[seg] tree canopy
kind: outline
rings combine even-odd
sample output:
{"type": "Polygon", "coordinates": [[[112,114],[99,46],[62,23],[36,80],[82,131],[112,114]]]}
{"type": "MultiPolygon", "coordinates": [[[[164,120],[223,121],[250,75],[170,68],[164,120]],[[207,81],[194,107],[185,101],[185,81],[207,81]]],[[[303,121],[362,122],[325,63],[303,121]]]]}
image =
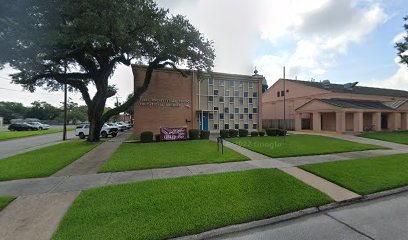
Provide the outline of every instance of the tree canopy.
{"type": "Polygon", "coordinates": [[[12,74],[12,82],[21,85],[27,90],[32,91],[39,87],[55,90],[60,90],[63,84],[68,84],[71,90],[79,91],[88,107],[88,116],[91,126],[91,131],[88,141],[99,141],[99,132],[104,122],[112,116],[128,109],[148,88],[153,70],[158,68],[183,66],[190,69],[209,70],[213,67],[214,51],[212,42],[208,40],[183,16],[170,14],[168,10],[160,8],[151,0],[3,0],[0,12],[0,66],[8,64],[19,72],[12,74]],[[147,64],[147,70],[144,84],[136,89],[134,95],[121,105],[104,113],[106,99],[116,94],[116,86],[109,84],[109,80],[118,64],[130,65],[133,63],[147,64]],[[88,87],[94,87],[97,91],[92,97],[88,87]]]}
{"type": "Polygon", "coordinates": [[[397,48],[398,52],[398,56],[400,57],[400,61],[402,64],[406,64],[408,67],[408,16],[407,16],[404,18],[405,22],[404,26],[406,33],[404,37],[402,42],[397,42],[395,47],[397,48]]]}

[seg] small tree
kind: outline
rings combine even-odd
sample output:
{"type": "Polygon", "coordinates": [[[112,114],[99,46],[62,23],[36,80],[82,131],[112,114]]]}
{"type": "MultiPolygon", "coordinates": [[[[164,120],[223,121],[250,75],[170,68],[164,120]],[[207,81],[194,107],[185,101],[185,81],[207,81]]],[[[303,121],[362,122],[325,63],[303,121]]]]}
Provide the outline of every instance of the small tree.
{"type": "Polygon", "coordinates": [[[404,19],[405,22],[404,26],[406,33],[404,37],[402,42],[400,42],[396,43],[395,47],[396,47],[398,51],[398,55],[400,58],[400,63],[405,64],[408,66],[408,16],[404,17],[404,19]]]}
{"type": "Polygon", "coordinates": [[[63,84],[68,84],[72,90],[79,91],[88,107],[88,119],[90,123],[90,133],[87,141],[99,141],[99,134],[103,124],[111,117],[129,108],[148,89],[153,71],[158,68],[169,67],[176,69],[180,65],[192,69],[209,70],[213,67],[214,51],[212,42],[208,40],[181,15],[169,15],[168,10],[160,8],[151,0],[34,0],[30,1],[20,0],[4,0],[0,9],[0,68],[7,63],[19,72],[12,75],[12,82],[20,85],[32,92],[39,87],[44,87],[50,90],[60,90],[63,84]],[[104,112],[106,100],[116,94],[116,87],[108,82],[118,64],[130,66],[133,61],[148,65],[143,85],[136,89],[132,97],[119,106],[104,112]],[[96,93],[92,97],[88,89],[90,85],[96,87],[96,93]]]}

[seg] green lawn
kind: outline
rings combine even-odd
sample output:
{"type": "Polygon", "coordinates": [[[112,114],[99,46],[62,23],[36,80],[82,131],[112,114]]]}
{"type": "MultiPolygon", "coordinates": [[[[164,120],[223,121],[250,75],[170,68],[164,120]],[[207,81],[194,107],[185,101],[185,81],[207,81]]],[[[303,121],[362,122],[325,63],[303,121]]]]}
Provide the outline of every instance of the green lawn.
{"type": "MultiPolygon", "coordinates": [[[[50,129],[52,130],[26,131],[12,131],[0,132],[0,140],[6,140],[18,138],[33,136],[40,135],[55,133],[61,132],[64,130],[62,129],[50,129]]],[[[71,131],[75,129],[74,128],[68,128],[67,131],[71,131]]]]}
{"type": "Polygon", "coordinates": [[[82,141],[77,140],[73,141],[70,141],[32,151],[5,158],[0,160],[0,181],[19,179],[41,177],[45,177],[49,176],[76,160],[84,154],[98,145],[98,143],[89,143],[82,141]]]}
{"type": "Polygon", "coordinates": [[[315,155],[335,153],[366,150],[377,149],[384,149],[383,147],[358,143],[327,137],[312,135],[307,135],[304,134],[300,135],[290,135],[286,137],[286,144],[284,144],[284,137],[258,137],[236,138],[226,139],[229,141],[251,150],[274,158],[285,157],[315,155]]]}
{"type": "Polygon", "coordinates": [[[0,211],[6,207],[9,203],[15,199],[15,197],[0,197],[0,211]]]}
{"type": "Polygon", "coordinates": [[[224,148],[224,155],[217,153],[217,143],[207,140],[196,140],[194,141],[160,142],[154,143],[130,143],[122,144],[119,148],[108,160],[101,168],[99,172],[111,172],[131,170],[159,168],[193,165],[199,164],[214,163],[249,160],[248,158],[228,148],[224,148]]]}
{"type": "Polygon", "coordinates": [[[263,219],[315,206],[326,204],[332,201],[329,197],[315,189],[276,169],[258,169],[246,171],[158,180],[104,187],[84,191],[74,202],[66,214],[53,238],[57,240],[76,239],[165,239],[194,234],[229,225],[263,219]]]}
{"type": "Polygon", "coordinates": [[[304,165],[301,168],[324,178],[346,188],[363,195],[408,185],[408,154],[399,154],[397,155],[393,155],[377,157],[365,158],[355,160],[339,161],[327,163],[304,165]]]}
{"type": "Polygon", "coordinates": [[[375,139],[380,140],[397,143],[404,144],[408,144],[408,131],[400,131],[398,132],[371,132],[363,133],[359,135],[361,137],[375,139]]]}

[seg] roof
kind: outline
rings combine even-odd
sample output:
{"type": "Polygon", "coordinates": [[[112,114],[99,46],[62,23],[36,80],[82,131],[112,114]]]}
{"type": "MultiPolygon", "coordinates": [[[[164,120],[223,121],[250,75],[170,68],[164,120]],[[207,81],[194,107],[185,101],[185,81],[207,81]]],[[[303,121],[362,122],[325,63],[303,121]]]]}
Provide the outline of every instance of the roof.
{"type": "Polygon", "coordinates": [[[394,110],[396,109],[408,101],[408,100],[402,100],[390,102],[373,101],[361,100],[339,99],[315,99],[317,100],[327,104],[342,108],[366,109],[379,109],[394,110]]]}
{"type": "Polygon", "coordinates": [[[344,84],[335,84],[333,83],[325,84],[322,82],[316,82],[296,80],[286,79],[286,80],[308,86],[326,90],[329,91],[339,93],[350,93],[366,95],[373,95],[384,96],[395,97],[408,98],[408,91],[390,89],[380,88],[369,87],[359,86],[354,86],[351,90],[346,88],[345,88],[344,84]]]}

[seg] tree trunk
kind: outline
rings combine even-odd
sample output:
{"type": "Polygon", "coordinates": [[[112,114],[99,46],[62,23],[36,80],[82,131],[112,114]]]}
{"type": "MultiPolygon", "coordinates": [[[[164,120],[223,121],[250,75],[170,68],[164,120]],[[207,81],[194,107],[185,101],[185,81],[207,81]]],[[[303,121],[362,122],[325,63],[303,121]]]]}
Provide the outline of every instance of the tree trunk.
{"type": "Polygon", "coordinates": [[[96,142],[100,141],[100,133],[104,123],[105,123],[102,119],[103,112],[105,107],[106,97],[102,96],[101,95],[97,93],[94,98],[93,100],[93,104],[90,106],[88,106],[88,117],[90,124],[90,130],[89,135],[87,141],[90,142],[96,142]]]}

